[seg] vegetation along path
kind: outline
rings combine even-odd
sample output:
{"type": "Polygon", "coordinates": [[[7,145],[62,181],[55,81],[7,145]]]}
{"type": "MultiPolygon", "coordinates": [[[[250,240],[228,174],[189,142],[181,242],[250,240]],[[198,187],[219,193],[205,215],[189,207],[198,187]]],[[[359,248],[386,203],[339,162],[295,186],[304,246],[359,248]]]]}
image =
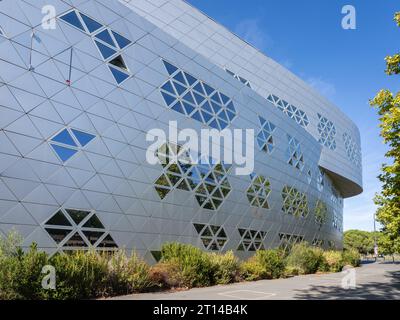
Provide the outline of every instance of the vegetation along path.
{"type": "Polygon", "coordinates": [[[206,288],[197,288],[186,291],[174,292],[154,293],[138,294],[115,298],[121,300],[157,300],[161,299],[182,300],[188,299],[199,300],[213,300],[228,299],[250,300],[255,299],[259,300],[284,299],[400,299],[400,263],[379,262],[375,263],[364,264],[359,268],[355,268],[355,289],[351,271],[331,274],[318,274],[293,277],[293,278],[241,283],[223,286],[217,286],[206,288]],[[342,285],[343,281],[350,288],[344,289],[342,285]]]}

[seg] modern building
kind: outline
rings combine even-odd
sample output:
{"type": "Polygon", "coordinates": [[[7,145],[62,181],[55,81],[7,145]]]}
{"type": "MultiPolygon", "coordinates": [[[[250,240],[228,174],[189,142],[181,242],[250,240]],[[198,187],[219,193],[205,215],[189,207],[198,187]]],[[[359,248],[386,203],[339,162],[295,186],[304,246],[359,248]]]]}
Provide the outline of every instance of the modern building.
{"type": "MultiPolygon", "coordinates": [[[[306,83],[250,45],[184,1],[178,0],[2,0],[0,4],[0,233],[4,235],[14,229],[23,236],[25,247],[34,242],[49,253],[86,248],[135,250],[149,261],[154,262],[163,243],[173,241],[193,244],[205,250],[216,251],[234,250],[240,257],[248,257],[255,249],[283,246],[302,240],[324,247],[342,247],[343,199],[362,193],[360,137],[357,127],[346,115],[316,92],[306,83]],[[145,141],[149,130],[157,128],[168,130],[169,121],[177,121],[179,129],[255,129],[255,166],[253,174],[240,176],[233,173],[234,164],[190,165],[186,163],[150,164],[145,159],[150,142],[145,141]]],[[[167,141],[165,145],[177,153],[178,146],[167,141]]],[[[156,155],[165,158],[164,149],[160,148],[156,155]]]]}

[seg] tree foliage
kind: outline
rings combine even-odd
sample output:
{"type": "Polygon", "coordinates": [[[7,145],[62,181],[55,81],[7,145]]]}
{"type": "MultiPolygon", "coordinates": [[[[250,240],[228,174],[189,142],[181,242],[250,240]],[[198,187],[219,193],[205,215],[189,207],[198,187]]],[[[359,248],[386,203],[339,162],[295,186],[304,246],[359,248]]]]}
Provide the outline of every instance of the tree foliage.
{"type": "MultiPolygon", "coordinates": [[[[388,145],[389,150],[385,155],[391,163],[382,165],[382,173],[378,176],[382,184],[382,192],[376,196],[375,201],[378,207],[377,212],[377,219],[383,226],[383,230],[386,240],[382,244],[389,244],[395,252],[400,252],[400,92],[394,93],[388,90],[381,90],[371,102],[371,105],[377,109],[380,117],[380,123],[381,133],[384,143],[388,145]]],[[[400,75],[400,52],[391,56],[385,58],[387,67],[385,72],[390,75],[400,75]]],[[[396,12],[394,19],[396,23],[400,28],[400,12],[396,12]]]]}
{"type": "Polygon", "coordinates": [[[379,233],[375,233],[366,231],[356,230],[349,230],[344,233],[344,239],[343,241],[344,249],[349,250],[353,249],[357,250],[361,254],[370,254],[374,253],[375,237],[379,239],[379,233]]]}

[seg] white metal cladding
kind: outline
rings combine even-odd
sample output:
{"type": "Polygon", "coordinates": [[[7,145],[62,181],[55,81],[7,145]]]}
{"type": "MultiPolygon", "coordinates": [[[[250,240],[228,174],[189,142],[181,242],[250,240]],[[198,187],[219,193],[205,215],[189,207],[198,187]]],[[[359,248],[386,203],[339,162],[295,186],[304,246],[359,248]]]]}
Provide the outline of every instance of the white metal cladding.
{"type": "MultiPolygon", "coordinates": [[[[176,40],[179,40],[179,47],[183,43],[217,66],[245,79],[251,84],[251,88],[243,89],[239,82],[235,85],[238,89],[246,92],[253,90],[266,99],[272,94],[285,101],[291,109],[299,112],[296,118],[291,110],[285,110],[286,114],[305,127],[318,141],[321,137],[318,130],[319,117],[318,113],[332,122],[338,132],[336,149],[332,150],[328,147],[323,148],[319,164],[333,174],[345,197],[354,196],[362,192],[362,168],[347,158],[346,143],[342,137],[346,131],[356,144],[356,148],[360,148],[360,137],[358,129],[352,121],[339,109],[316,92],[307,84],[282,66],[277,63],[189,4],[181,0],[160,0],[155,3],[150,0],[144,0],[139,2],[132,0],[119,0],[124,4],[156,25],[176,40]],[[305,112],[305,121],[302,112],[305,112]],[[307,125],[308,121],[312,124],[307,125]]],[[[321,141],[323,145],[331,146],[324,137],[321,141]]]]}
{"type": "Polygon", "coordinates": [[[24,246],[36,241],[39,247],[51,253],[65,249],[65,243],[74,243],[68,249],[93,246],[104,249],[115,246],[136,251],[151,262],[163,242],[174,241],[194,244],[206,250],[233,250],[243,257],[247,257],[254,247],[277,247],[299,239],[342,247],[343,198],[361,191],[361,170],[348,155],[359,147],[359,133],[353,123],[293,75],[182,1],[140,1],[76,1],[48,0],[45,4],[54,6],[57,12],[56,29],[43,29],[42,0],[2,0],[0,4],[0,159],[0,231],[3,235],[15,228],[24,238],[24,246]],[[215,172],[207,173],[214,176],[201,178],[217,186],[205,191],[208,198],[219,198],[223,202],[212,210],[200,205],[196,196],[198,188],[190,192],[176,188],[161,199],[154,184],[165,171],[161,165],[152,166],[146,162],[145,155],[148,145],[145,138],[148,129],[158,128],[167,130],[169,121],[177,121],[179,129],[190,128],[197,130],[212,123],[197,121],[188,115],[169,109],[160,89],[171,78],[162,61],[167,61],[231,99],[235,108],[235,116],[229,123],[229,128],[254,129],[257,136],[263,128],[260,118],[273,124],[265,138],[270,149],[255,147],[255,173],[251,176],[235,176],[230,169],[227,175],[231,191],[223,197],[214,192],[224,187],[215,172]],[[327,150],[318,141],[318,112],[333,122],[336,128],[337,150],[327,150]],[[309,122],[305,129],[266,99],[271,94],[278,96],[305,113],[309,122]],[[49,228],[49,223],[58,212],[72,211],[88,213],[99,221],[87,231],[85,221],[64,225],[59,219],[49,228]],[[262,176],[269,182],[260,198],[268,200],[262,205],[251,205],[248,196],[255,176],[262,176]],[[301,170],[288,163],[289,137],[293,137],[301,148],[301,170]],[[318,201],[327,207],[325,223],[316,223],[314,209],[318,201]],[[307,209],[301,214],[289,214],[298,204],[307,209]],[[345,150],[344,132],[352,147],[345,150]],[[251,89],[237,78],[246,78],[251,84],[251,89]],[[199,225],[208,226],[212,234],[208,235],[208,229],[196,230],[199,225]],[[225,69],[233,71],[237,77],[232,77],[225,69]],[[58,229],[55,235],[45,229],[58,229]]]}

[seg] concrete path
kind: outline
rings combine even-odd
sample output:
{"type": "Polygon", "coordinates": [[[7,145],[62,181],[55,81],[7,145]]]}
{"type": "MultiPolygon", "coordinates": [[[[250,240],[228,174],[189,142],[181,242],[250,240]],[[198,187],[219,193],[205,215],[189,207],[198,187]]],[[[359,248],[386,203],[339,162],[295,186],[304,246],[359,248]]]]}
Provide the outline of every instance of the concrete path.
{"type": "Polygon", "coordinates": [[[299,276],[291,278],[274,280],[266,280],[254,282],[240,283],[224,286],[217,286],[206,288],[197,288],[186,291],[138,294],[115,298],[113,299],[122,300],[229,300],[265,300],[320,299],[400,299],[400,263],[372,263],[362,265],[362,267],[340,273],[332,274],[299,276]]]}

